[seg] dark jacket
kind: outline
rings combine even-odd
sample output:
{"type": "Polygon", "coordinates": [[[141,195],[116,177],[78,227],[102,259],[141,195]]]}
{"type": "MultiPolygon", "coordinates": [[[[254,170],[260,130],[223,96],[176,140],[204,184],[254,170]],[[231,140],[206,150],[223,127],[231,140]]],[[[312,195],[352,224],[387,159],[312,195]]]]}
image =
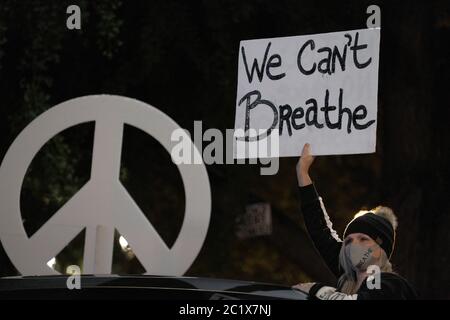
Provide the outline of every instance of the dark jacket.
{"type": "MultiPolygon", "coordinates": [[[[338,279],[342,274],[339,265],[339,255],[342,244],[342,242],[333,227],[325,208],[322,199],[318,194],[313,184],[304,187],[300,187],[301,208],[307,230],[317,249],[327,265],[338,279]]],[[[318,283],[313,286],[310,291],[311,298],[328,299],[356,299],[361,300],[384,299],[416,299],[417,295],[407,280],[397,274],[382,272],[380,275],[380,289],[369,289],[365,280],[356,294],[357,295],[347,295],[340,293],[335,288],[327,287],[322,284],[318,283]]]]}

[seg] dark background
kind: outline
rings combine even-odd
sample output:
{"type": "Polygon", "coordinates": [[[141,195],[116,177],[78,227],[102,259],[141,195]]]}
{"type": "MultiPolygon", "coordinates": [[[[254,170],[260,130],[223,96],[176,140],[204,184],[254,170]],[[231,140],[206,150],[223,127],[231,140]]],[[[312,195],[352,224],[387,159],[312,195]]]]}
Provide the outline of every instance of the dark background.
{"type": "MultiPolygon", "coordinates": [[[[450,298],[450,231],[450,216],[448,200],[449,127],[450,41],[450,6],[447,1],[405,3],[389,1],[136,1],[105,0],[87,1],[24,1],[0,0],[0,155],[1,159],[17,135],[34,118],[56,104],[83,95],[106,93],[128,96],[151,104],[170,116],[181,126],[192,131],[194,120],[203,120],[203,128],[234,128],[239,40],[300,35],[366,28],[367,5],[378,4],[381,9],[381,43],[379,77],[379,97],[376,153],[364,155],[324,156],[315,160],[312,176],[340,235],[347,223],[358,210],[382,204],[392,207],[400,220],[393,262],[395,270],[410,280],[424,298],[450,298]],[[82,15],[82,30],[69,31],[66,27],[66,7],[71,4],[79,4],[82,15]]],[[[296,158],[282,158],[277,176],[259,176],[259,165],[208,165],[212,194],[212,218],[206,241],[197,259],[188,271],[188,275],[268,281],[288,285],[303,281],[333,281],[304,232],[297,194],[295,171],[296,158]],[[246,205],[256,201],[271,202],[273,213],[273,235],[240,240],[236,236],[236,219],[244,213],[246,205]]],[[[33,160],[23,185],[21,204],[26,231],[30,236],[89,179],[94,125],[90,123],[70,128],[49,141],[33,160]]],[[[131,127],[126,127],[122,160],[121,181],[169,245],[175,241],[183,219],[184,197],[180,176],[170,157],[154,139],[131,127]]],[[[65,270],[65,265],[81,264],[84,237],[81,233],[57,258],[57,270],[65,270]]],[[[138,273],[143,271],[137,259],[123,253],[116,243],[113,273],[138,273]]],[[[0,275],[17,275],[4,250],[0,250],[0,275]]]]}

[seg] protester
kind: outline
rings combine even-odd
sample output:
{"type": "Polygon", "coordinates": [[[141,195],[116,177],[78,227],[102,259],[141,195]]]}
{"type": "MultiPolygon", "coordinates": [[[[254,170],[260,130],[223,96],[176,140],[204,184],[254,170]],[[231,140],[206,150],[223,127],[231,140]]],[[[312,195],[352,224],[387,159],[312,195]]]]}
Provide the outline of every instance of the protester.
{"type": "Polygon", "coordinates": [[[325,208],[322,199],[318,194],[309,175],[309,169],[315,159],[311,154],[311,147],[308,143],[304,145],[297,167],[297,175],[301,200],[301,207],[308,232],[322,257],[328,266],[338,279],[336,288],[317,283],[302,283],[292,287],[308,293],[312,299],[333,300],[361,300],[384,299],[413,299],[417,297],[415,291],[405,279],[393,271],[390,259],[394,249],[397,223],[397,219],[392,210],[381,206],[370,211],[358,213],[354,219],[349,222],[344,232],[344,242],[339,238],[333,227],[325,208]]]}

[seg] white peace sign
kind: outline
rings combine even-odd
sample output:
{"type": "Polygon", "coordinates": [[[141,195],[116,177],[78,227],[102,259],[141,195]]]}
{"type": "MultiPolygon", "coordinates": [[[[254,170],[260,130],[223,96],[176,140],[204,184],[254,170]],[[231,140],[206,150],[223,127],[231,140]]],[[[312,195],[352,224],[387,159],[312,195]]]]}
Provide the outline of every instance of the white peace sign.
{"type": "MultiPolygon", "coordinates": [[[[119,177],[123,129],[124,123],[131,125],[142,130],[160,142],[169,153],[173,143],[170,139],[172,132],[179,127],[172,119],[159,110],[145,103],[127,97],[104,95],[96,95],[77,98],[60,104],[50,109],[31,122],[18,136],[7,152],[0,169],[0,238],[6,252],[18,271],[24,275],[41,275],[58,273],[45,264],[58,253],[80,232],[86,227],[86,233],[83,266],[83,273],[111,274],[114,228],[125,237],[147,273],[165,275],[182,275],[190,266],[198,254],[206,236],[210,218],[211,202],[209,181],[205,165],[178,164],[185,190],[185,213],[180,233],[171,249],[167,246],[120,182],[119,177]],[[28,238],[21,219],[20,196],[23,178],[34,156],[47,141],[60,132],[72,126],[95,120],[95,131],[91,173],[91,179],[34,234],[28,238]]],[[[198,151],[187,135],[185,141],[189,141],[194,152],[198,155],[198,151]]]]}

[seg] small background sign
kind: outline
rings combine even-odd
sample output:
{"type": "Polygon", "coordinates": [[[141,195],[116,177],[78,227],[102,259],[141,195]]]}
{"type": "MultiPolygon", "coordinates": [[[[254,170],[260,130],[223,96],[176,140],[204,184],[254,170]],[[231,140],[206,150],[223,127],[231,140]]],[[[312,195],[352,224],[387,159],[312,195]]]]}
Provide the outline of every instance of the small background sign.
{"type": "Polygon", "coordinates": [[[272,226],[271,207],[269,203],[257,203],[246,206],[246,210],[244,215],[237,221],[238,223],[237,230],[236,234],[239,239],[243,239],[272,234],[272,226]]]}

